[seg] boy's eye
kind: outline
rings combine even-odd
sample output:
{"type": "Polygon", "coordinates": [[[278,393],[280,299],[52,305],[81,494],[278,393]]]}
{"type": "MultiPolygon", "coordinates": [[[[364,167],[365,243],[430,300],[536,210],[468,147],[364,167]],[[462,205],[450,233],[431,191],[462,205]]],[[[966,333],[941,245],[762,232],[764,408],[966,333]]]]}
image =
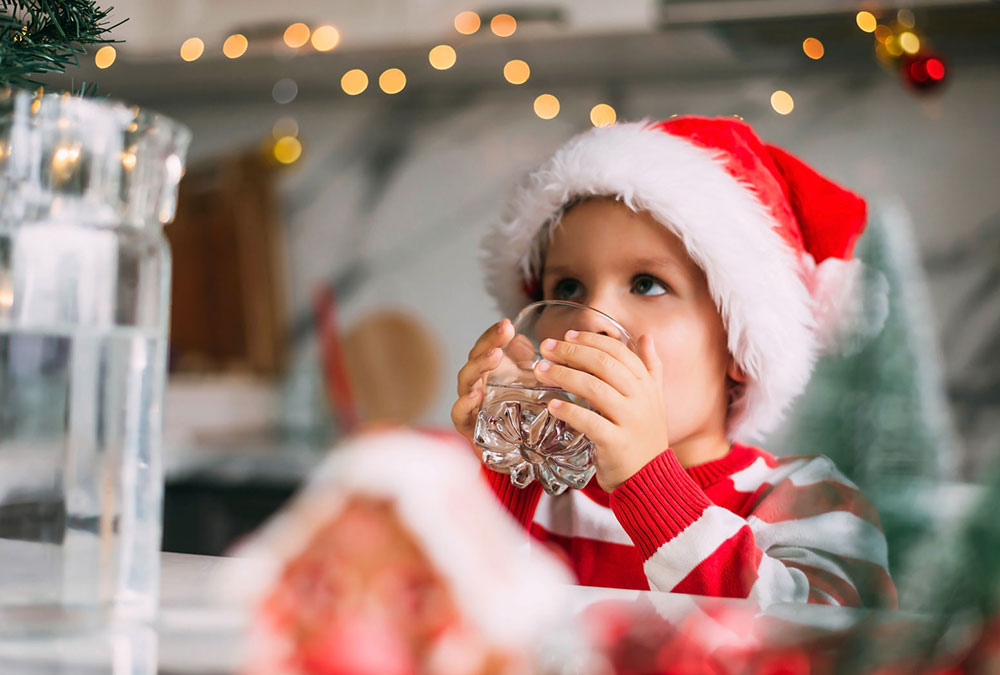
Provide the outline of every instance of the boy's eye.
{"type": "Polygon", "coordinates": [[[667,287],[664,283],[653,277],[648,275],[638,275],[633,281],[632,292],[640,295],[655,296],[667,293],[667,287]]]}
{"type": "Polygon", "coordinates": [[[577,298],[582,292],[582,284],[574,279],[562,279],[556,283],[553,289],[553,294],[555,299],[564,300],[572,300],[577,298]]]}

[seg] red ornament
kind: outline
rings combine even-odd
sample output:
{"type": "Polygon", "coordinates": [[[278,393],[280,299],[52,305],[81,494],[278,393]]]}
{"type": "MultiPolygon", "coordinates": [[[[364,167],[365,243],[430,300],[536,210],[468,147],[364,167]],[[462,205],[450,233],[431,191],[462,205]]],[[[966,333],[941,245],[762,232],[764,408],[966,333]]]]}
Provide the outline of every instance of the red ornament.
{"type": "Polygon", "coordinates": [[[927,50],[919,52],[915,55],[902,57],[900,61],[900,68],[901,76],[905,84],[918,91],[928,91],[939,87],[947,79],[948,69],[943,59],[938,53],[927,50]]]}

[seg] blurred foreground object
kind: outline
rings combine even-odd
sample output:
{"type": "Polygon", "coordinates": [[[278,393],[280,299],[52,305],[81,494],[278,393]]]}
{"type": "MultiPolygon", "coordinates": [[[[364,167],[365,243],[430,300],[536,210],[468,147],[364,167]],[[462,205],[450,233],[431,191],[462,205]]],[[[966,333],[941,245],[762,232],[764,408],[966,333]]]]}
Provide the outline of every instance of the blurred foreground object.
{"type": "Polygon", "coordinates": [[[163,485],[161,435],[171,260],[161,227],[172,220],[190,132],[172,120],[120,104],[62,95],[39,96],[21,90],[0,108],[0,538],[43,551],[27,585],[0,566],[0,604],[11,613],[44,606],[54,611],[24,613],[24,620],[52,624],[67,615],[89,618],[110,613],[150,620],[157,606],[163,485]]]}
{"type": "Polygon", "coordinates": [[[439,440],[415,432],[396,432],[364,434],[335,450],[307,487],[287,507],[239,549],[237,555],[260,559],[263,570],[252,579],[230,579],[233,588],[256,607],[246,661],[246,673],[341,673],[345,674],[562,672],[561,667],[587,654],[581,643],[571,648],[565,592],[571,576],[544,551],[528,551],[528,539],[507,516],[479,478],[479,465],[465,443],[439,440]],[[560,669],[546,670],[539,661],[542,650],[559,661],[560,669]]]}

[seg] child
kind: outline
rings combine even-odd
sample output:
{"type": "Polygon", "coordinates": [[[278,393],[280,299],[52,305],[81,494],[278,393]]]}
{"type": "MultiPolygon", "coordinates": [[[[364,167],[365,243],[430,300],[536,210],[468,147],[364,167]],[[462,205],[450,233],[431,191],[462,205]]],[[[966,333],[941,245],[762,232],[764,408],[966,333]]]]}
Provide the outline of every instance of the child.
{"type": "MultiPolygon", "coordinates": [[[[490,484],[509,512],[536,538],[564,554],[581,584],[751,598],[764,605],[785,601],[861,606],[897,603],[887,567],[886,543],[874,508],[825,456],[777,457],[745,443],[773,429],[792,400],[806,387],[817,353],[855,320],[851,304],[861,265],[850,257],[867,218],[865,202],[783,151],[761,141],[747,125],[735,119],[680,117],[657,123],[625,123],[594,129],[571,140],[533,175],[514,201],[510,215],[485,237],[487,286],[509,316],[534,299],[566,299],[595,307],[617,319],[638,341],[637,354],[606,335],[570,331],[563,340],[546,340],[536,374],[541,381],[583,397],[592,410],[566,402],[548,404],[551,414],[584,432],[595,444],[596,477],[587,487],[550,498],[537,482],[519,490],[503,475],[486,471],[490,484]]],[[[457,430],[471,440],[486,375],[500,363],[501,349],[514,335],[506,318],[480,336],[458,376],[458,397],[451,414],[457,430]]]]}

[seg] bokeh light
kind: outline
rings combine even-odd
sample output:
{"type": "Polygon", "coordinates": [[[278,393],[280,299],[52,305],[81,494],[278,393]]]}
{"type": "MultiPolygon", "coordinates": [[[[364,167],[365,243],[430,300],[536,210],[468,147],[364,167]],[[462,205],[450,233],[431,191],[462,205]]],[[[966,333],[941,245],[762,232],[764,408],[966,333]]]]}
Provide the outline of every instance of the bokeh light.
{"type": "Polygon", "coordinates": [[[282,78],[275,83],[272,89],[272,96],[275,102],[282,104],[286,104],[292,102],[297,97],[298,91],[297,83],[292,78],[282,78]]]}
{"type": "Polygon", "coordinates": [[[192,62],[200,58],[204,51],[204,43],[200,38],[192,37],[183,42],[180,49],[180,55],[183,60],[187,62],[192,62]]]}
{"type": "Polygon", "coordinates": [[[296,137],[290,136],[283,136],[276,140],[273,147],[273,154],[276,160],[283,164],[291,164],[298,160],[302,153],[302,147],[301,143],[296,137]]]}
{"type": "Polygon", "coordinates": [[[323,52],[331,51],[339,45],[341,37],[338,29],[331,25],[321,25],[312,32],[311,39],[312,46],[318,51],[323,52]]]}
{"type": "Polygon", "coordinates": [[[117,53],[114,47],[109,45],[106,45],[97,50],[95,54],[95,65],[100,69],[105,69],[111,66],[116,60],[117,53]]]}
{"type": "Polygon", "coordinates": [[[454,22],[454,27],[460,34],[469,35],[476,33],[480,29],[481,23],[481,19],[477,13],[470,11],[464,11],[455,16],[454,22]]]}
{"type": "Polygon", "coordinates": [[[341,79],[341,86],[344,92],[352,96],[360,94],[366,90],[369,83],[369,79],[366,73],[360,69],[351,69],[344,74],[341,79]]]}
{"type": "Polygon", "coordinates": [[[398,68],[389,68],[382,73],[379,77],[379,87],[387,94],[396,94],[403,90],[406,84],[406,77],[402,70],[398,68]]]}
{"type": "Polygon", "coordinates": [[[518,59],[514,59],[507,62],[504,67],[503,72],[504,77],[510,84],[519,85],[524,83],[530,78],[530,67],[525,61],[518,59]]]}
{"type": "Polygon", "coordinates": [[[770,102],[773,109],[778,113],[784,115],[790,114],[794,108],[794,102],[792,97],[788,92],[781,90],[777,90],[771,95],[770,102]]]}
{"type": "Polygon", "coordinates": [[[817,60],[823,57],[825,50],[821,41],[816,38],[810,37],[804,40],[802,45],[804,53],[810,58],[814,60],[817,60]]]}
{"type": "Polygon", "coordinates": [[[916,34],[910,31],[905,31],[898,36],[898,42],[903,51],[909,54],[916,54],[920,49],[920,41],[916,34]]]}
{"type": "Polygon", "coordinates": [[[490,25],[492,33],[500,37],[509,37],[515,33],[517,26],[515,18],[509,14],[498,14],[492,18],[490,25]]]}
{"type": "Polygon", "coordinates": [[[590,112],[590,119],[592,124],[596,127],[600,127],[613,125],[617,119],[617,115],[615,110],[612,106],[602,103],[594,106],[590,112]]]}
{"type": "Polygon", "coordinates": [[[856,21],[859,28],[865,32],[870,33],[874,31],[877,25],[877,21],[875,17],[871,12],[865,11],[860,11],[856,16],[856,21]]]}
{"type": "Polygon", "coordinates": [[[449,45],[444,44],[433,47],[430,51],[428,57],[430,63],[432,67],[438,70],[445,70],[451,68],[456,63],[457,57],[455,50],[449,45]]]}
{"type": "Polygon", "coordinates": [[[248,44],[248,40],[243,34],[233,34],[226,38],[223,45],[223,52],[225,56],[231,59],[238,58],[247,52],[248,44]]]}
{"type": "Polygon", "coordinates": [[[560,105],[558,100],[553,94],[542,94],[535,98],[533,106],[535,114],[540,118],[547,120],[555,118],[558,114],[560,109],[560,105]]]}
{"type": "Polygon", "coordinates": [[[286,136],[297,137],[299,132],[299,126],[297,120],[291,117],[282,117],[275,122],[272,128],[272,134],[275,139],[286,136]]]}
{"type": "Polygon", "coordinates": [[[288,26],[284,32],[283,39],[286,45],[292,48],[299,48],[306,44],[310,38],[310,29],[306,24],[299,22],[288,26]]]}

